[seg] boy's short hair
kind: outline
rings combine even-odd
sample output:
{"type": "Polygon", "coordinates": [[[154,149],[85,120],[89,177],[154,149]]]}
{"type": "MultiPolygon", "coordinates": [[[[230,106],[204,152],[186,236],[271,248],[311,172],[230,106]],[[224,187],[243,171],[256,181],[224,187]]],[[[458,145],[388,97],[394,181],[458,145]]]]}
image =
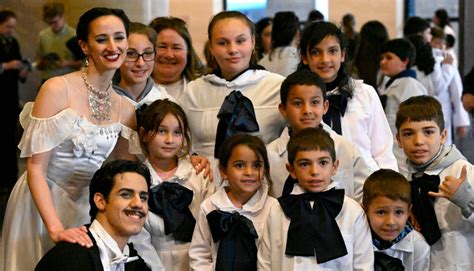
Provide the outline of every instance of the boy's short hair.
{"type": "Polygon", "coordinates": [[[431,33],[433,38],[438,38],[444,40],[445,40],[446,36],[445,38],[445,34],[443,30],[444,29],[442,29],[438,27],[432,27],[431,29],[431,33]]]}
{"type": "Polygon", "coordinates": [[[409,183],[407,179],[401,174],[393,170],[389,169],[379,169],[371,174],[366,180],[363,187],[363,198],[362,202],[365,208],[368,208],[374,199],[379,196],[386,197],[392,200],[400,200],[410,205],[411,203],[411,188],[409,183]]]}
{"type": "Polygon", "coordinates": [[[291,136],[289,141],[287,145],[288,157],[288,161],[292,166],[294,162],[298,152],[319,150],[320,151],[328,151],[333,162],[336,160],[335,147],[333,139],[330,136],[328,132],[324,131],[320,126],[316,128],[306,128],[291,136]]]}
{"type": "Polygon", "coordinates": [[[324,102],[326,99],[326,88],[325,84],[319,76],[310,70],[306,69],[302,69],[296,71],[291,74],[282,82],[280,90],[280,97],[282,105],[286,106],[287,99],[289,94],[292,87],[296,85],[300,85],[315,86],[321,89],[323,96],[324,102]]]}
{"type": "Polygon", "coordinates": [[[417,16],[412,16],[414,17],[409,17],[406,21],[403,28],[403,36],[407,36],[411,34],[418,34],[423,33],[426,29],[430,28],[430,23],[426,20],[422,18],[417,16]]]}
{"type": "Polygon", "coordinates": [[[89,199],[90,209],[89,213],[91,217],[91,222],[95,219],[98,212],[98,209],[94,201],[94,195],[97,193],[101,193],[107,202],[109,200],[109,196],[115,184],[116,175],[128,172],[133,172],[143,176],[147,184],[148,190],[150,189],[151,181],[151,177],[150,172],[147,166],[137,161],[121,160],[114,160],[103,165],[103,167],[97,170],[93,176],[89,186],[89,199]]]}
{"type": "Polygon", "coordinates": [[[397,112],[395,125],[398,132],[402,124],[408,121],[420,122],[421,121],[434,121],[439,126],[440,132],[444,130],[445,126],[444,122],[444,118],[442,108],[440,102],[435,98],[431,96],[423,95],[412,97],[401,103],[397,112]]]}
{"type": "Polygon", "coordinates": [[[58,16],[60,16],[60,17],[64,15],[64,11],[65,9],[63,4],[58,2],[50,2],[43,5],[43,20],[52,19],[58,16]]]}
{"type": "Polygon", "coordinates": [[[381,49],[381,54],[385,53],[390,52],[396,55],[403,61],[407,58],[409,60],[406,68],[410,68],[415,60],[416,56],[416,51],[412,43],[408,40],[404,38],[400,38],[396,39],[393,39],[388,41],[384,43],[381,49]]]}

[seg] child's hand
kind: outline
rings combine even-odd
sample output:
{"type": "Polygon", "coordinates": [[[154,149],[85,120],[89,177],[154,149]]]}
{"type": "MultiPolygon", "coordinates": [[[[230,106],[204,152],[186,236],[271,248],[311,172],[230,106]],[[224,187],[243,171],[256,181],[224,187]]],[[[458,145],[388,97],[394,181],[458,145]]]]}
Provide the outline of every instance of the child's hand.
{"type": "Polygon", "coordinates": [[[456,193],[458,189],[462,184],[465,181],[467,173],[466,166],[463,166],[460,177],[456,178],[452,176],[446,176],[444,180],[439,186],[439,192],[429,192],[429,195],[435,197],[442,197],[448,199],[449,199],[456,193]]]}
{"type": "Polygon", "coordinates": [[[90,238],[87,233],[87,229],[85,226],[66,229],[64,229],[56,232],[50,233],[50,236],[54,243],[58,243],[62,241],[68,242],[71,243],[76,243],[82,246],[89,248],[93,246],[93,244],[90,238]]]}
{"type": "Polygon", "coordinates": [[[213,175],[210,166],[209,160],[205,157],[197,155],[192,155],[191,158],[191,162],[193,166],[196,170],[197,175],[198,174],[203,170],[204,170],[204,177],[208,177],[210,182],[212,182],[213,178],[213,175]]]}

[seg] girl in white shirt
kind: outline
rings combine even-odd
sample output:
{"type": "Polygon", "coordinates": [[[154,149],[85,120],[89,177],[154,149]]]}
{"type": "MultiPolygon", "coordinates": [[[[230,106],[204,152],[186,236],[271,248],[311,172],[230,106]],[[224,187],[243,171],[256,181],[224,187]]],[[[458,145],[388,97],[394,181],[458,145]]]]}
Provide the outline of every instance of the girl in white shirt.
{"type": "Polygon", "coordinates": [[[275,199],[267,195],[271,183],[269,175],[269,164],[265,145],[258,137],[241,133],[230,137],[224,141],[219,154],[219,167],[225,183],[216,193],[202,203],[189,252],[191,270],[257,270],[257,243],[263,232],[264,225],[271,207],[278,203],[275,199]]]}
{"type": "Polygon", "coordinates": [[[208,27],[209,41],[209,49],[215,61],[216,70],[211,74],[206,75],[189,83],[186,91],[178,101],[188,116],[193,134],[193,147],[201,155],[206,156],[214,163],[213,170],[218,171],[216,163],[212,158],[217,156],[220,144],[227,137],[238,132],[245,132],[260,136],[264,143],[268,143],[277,138],[285,126],[285,122],[278,110],[280,85],[284,78],[283,76],[259,69],[256,64],[255,47],[255,32],[253,23],[242,13],[235,11],[224,11],[214,16],[208,27]]]}
{"type": "Polygon", "coordinates": [[[341,135],[356,144],[373,171],[379,168],[389,168],[397,170],[397,162],[392,152],[392,135],[379,98],[374,88],[358,80],[354,80],[345,74],[345,60],[346,54],[343,34],[337,26],[331,23],[321,21],[309,24],[303,31],[300,43],[301,62],[299,67],[309,69],[320,76],[326,84],[327,93],[330,107],[324,118],[324,122],[341,135]]]}
{"type": "Polygon", "coordinates": [[[188,155],[191,144],[189,128],[185,113],[176,103],[168,100],[157,100],[147,107],[142,114],[139,124],[140,141],[144,152],[147,157],[145,164],[149,167],[152,178],[151,193],[149,203],[150,211],[143,230],[139,235],[132,238],[136,249],[146,262],[155,270],[159,270],[160,259],[166,270],[189,270],[188,250],[201,203],[214,192],[214,187],[202,173],[197,174],[188,155]]]}

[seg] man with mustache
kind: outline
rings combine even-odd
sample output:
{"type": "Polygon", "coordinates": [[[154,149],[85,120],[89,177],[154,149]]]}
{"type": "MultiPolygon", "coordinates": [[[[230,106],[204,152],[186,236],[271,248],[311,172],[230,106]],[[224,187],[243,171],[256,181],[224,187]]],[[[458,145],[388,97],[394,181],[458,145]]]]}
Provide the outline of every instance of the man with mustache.
{"type": "Polygon", "coordinates": [[[148,198],[150,183],[150,172],[146,166],[138,162],[123,160],[116,160],[106,164],[94,174],[90,184],[89,201],[91,208],[89,212],[92,224],[82,227],[88,234],[92,243],[87,241],[76,243],[60,242],[45,255],[38,264],[35,270],[39,271],[44,270],[84,270],[149,270],[142,258],[138,256],[132,244],[127,244],[129,237],[140,232],[147,216],[148,208],[148,198]]]}

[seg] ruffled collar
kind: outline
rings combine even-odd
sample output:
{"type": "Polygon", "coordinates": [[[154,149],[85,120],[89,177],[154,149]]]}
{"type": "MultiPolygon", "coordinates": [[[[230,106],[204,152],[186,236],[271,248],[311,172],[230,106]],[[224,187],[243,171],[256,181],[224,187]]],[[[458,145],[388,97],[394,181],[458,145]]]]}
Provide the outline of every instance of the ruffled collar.
{"type": "Polygon", "coordinates": [[[262,210],[264,206],[268,196],[268,186],[264,181],[260,187],[255,194],[251,197],[249,201],[240,208],[235,207],[227,195],[225,188],[229,184],[225,183],[221,188],[219,188],[216,192],[210,199],[215,208],[227,212],[231,212],[240,210],[244,212],[256,213],[262,210]]]}
{"type": "Polygon", "coordinates": [[[214,74],[209,74],[202,77],[203,80],[208,82],[214,85],[220,86],[224,86],[231,89],[239,89],[251,85],[258,83],[260,80],[269,74],[269,72],[264,70],[256,70],[251,69],[247,70],[231,81],[229,81],[214,74]]]}
{"type": "Polygon", "coordinates": [[[189,178],[193,172],[194,169],[193,169],[192,165],[188,156],[184,157],[183,157],[178,160],[178,165],[175,174],[170,178],[166,180],[163,180],[154,169],[149,160],[147,158],[144,162],[145,166],[146,164],[150,170],[151,175],[152,179],[152,183],[151,187],[154,187],[160,184],[164,181],[171,182],[175,182],[185,186],[184,184],[189,178]]]}

